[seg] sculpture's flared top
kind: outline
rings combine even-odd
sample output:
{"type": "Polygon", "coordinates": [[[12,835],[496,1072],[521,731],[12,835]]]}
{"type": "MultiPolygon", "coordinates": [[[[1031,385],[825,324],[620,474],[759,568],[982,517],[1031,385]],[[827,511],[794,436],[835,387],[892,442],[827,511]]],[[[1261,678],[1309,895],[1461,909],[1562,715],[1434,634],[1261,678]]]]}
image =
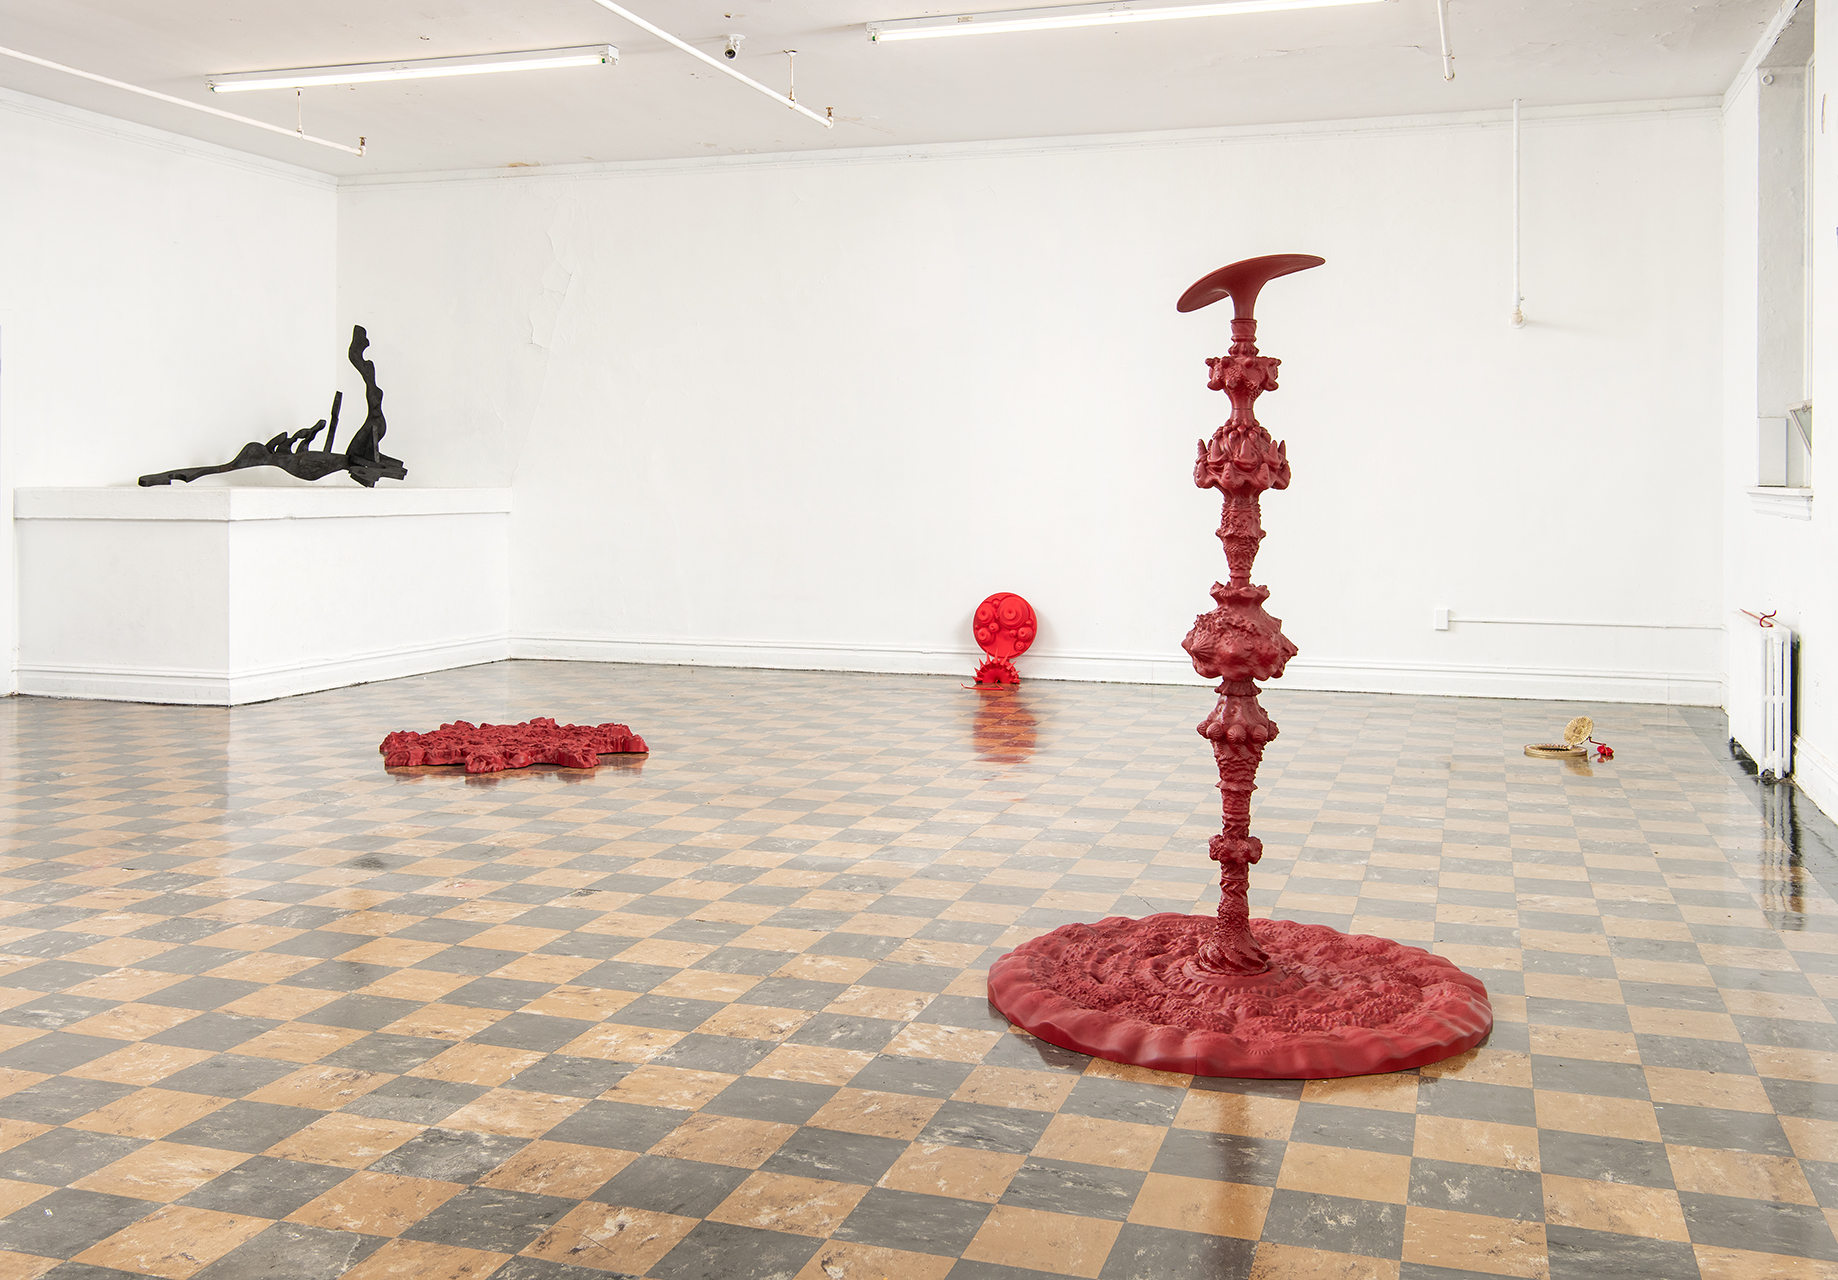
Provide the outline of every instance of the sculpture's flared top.
{"type": "Polygon", "coordinates": [[[1213,271],[1186,290],[1177,304],[1178,312],[1191,312],[1228,297],[1234,298],[1234,318],[1241,320],[1253,319],[1255,303],[1260,290],[1269,280],[1325,264],[1325,258],[1304,253],[1263,256],[1242,260],[1213,271]]]}

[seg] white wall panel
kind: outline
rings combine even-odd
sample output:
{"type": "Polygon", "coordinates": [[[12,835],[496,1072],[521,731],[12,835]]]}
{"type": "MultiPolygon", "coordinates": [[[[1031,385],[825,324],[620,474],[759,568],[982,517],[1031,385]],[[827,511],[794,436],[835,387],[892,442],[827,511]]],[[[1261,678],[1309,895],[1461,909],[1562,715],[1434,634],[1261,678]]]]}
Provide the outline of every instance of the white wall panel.
{"type": "MultiPolygon", "coordinates": [[[[333,326],[337,205],[331,178],[9,91],[0,93],[0,375],[0,512],[16,486],[132,485],[140,473],[227,461],[244,442],[303,427],[325,413],[337,375],[358,388],[333,326]]],[[[13,691],[17,636],[12,527],[0,517],[0,693],[13,691]]],[[[237,483],[298,484],[278,473],[244,473],[237,483]]]]}
{"type": "Polygon", "coordinates": [[[1526,328],[1510,327],[1510,137],[1498,117],[1065,147],[987,147],[352,186],[341,192],[340,316],[370,325],[393,386],[443,424],[439,444],[415,456],[437,484],[516,485],[513,630],[522,654],[969,672],[969,610],[991,590],[1021,591],[1041,612],[1041,638],[1022,670],[1113,679],[1189,678],[1177,644],[1225,566],[1216,542],[1217,497],[1191,488],[1192,446],[1227,414],[1201,363],[1229,344],[1225,307],[1180,317],[1173,300],[1198,275],[1238,256],[1320,252],[1329,265],[1270,285],[1261,304],[1263,349],[1286,362],[1260,416],[1289,445],[1296,483],[1265,501],[1269,537],[1256,574],[1303,655],[1294,675],[1331,686],[1719,702],[1722,640],[1716,631],[1461,625],[1433,632],[1432,607],[1477,618],[1718,626],[1719,134],[1715,112],[1693,109],[1532,115],[1524,132],[1526,328]]]}

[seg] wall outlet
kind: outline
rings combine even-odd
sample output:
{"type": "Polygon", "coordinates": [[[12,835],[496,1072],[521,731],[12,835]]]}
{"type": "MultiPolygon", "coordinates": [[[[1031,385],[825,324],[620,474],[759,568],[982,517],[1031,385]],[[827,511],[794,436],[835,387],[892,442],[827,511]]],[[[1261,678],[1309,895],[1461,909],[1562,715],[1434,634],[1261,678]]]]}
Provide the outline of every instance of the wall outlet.
{"type": "Polygon", "coordinates": [[[1450,628],[1450,610],[1446,607],[1438,607],[1433,609],[1433,616],[1432,625],[1434,630],[1445,631],[1450,628]]]}

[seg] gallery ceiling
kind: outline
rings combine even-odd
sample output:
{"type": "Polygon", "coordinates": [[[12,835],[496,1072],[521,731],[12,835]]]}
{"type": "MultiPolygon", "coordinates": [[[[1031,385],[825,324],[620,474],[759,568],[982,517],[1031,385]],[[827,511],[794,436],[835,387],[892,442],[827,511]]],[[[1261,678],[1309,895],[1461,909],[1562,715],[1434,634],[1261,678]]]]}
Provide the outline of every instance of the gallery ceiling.
{"type": "MultiPolygon", "coordinates": [[[[295,127],[296,97],[288,90],[211,95],[203,78],[216,73],[608,43],[620,49],[619,65],[305,90],[301,105],[306,132],[349,143],[366,134],[370,150],[362,159],[0,57],[0,86],[345,176],[1094,134],[1408,115],[1505,107],[1516,96],[1532,107],[1708,96],[1724,91],[1777,8],[1777,0],[1449,0],[1456,80],[1441,78],[1436,0],[1421,0],[1085,29],[870,44],[864,22],[967,11],[882,0],[624,0],[649,20],[718,56],[729,32],[747,36],[735,67],[781,91],[786,87],[786,49],[795,49],[798,101],[835,112],[837,126],[826,131],[586,0],[421,0],[416,4],[371,0],[0,0],[0,44],[164,93],[295,127]]],[[[1030,7],[1034,0],[998,0],[968,10],[1030,7]]]]}

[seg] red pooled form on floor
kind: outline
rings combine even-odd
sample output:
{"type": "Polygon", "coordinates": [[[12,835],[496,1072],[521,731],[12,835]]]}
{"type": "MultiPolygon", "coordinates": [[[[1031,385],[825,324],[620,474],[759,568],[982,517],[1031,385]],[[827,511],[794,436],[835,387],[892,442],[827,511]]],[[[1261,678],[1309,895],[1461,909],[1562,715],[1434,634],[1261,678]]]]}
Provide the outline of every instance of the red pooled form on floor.
{"type": "Polygon", "coordinates": [[[429,733],[406,731],[391,732],[379,746],[386,768],[463,764],[467,773],[492,773],[546,763],[571,768],[595,768],[601,755],[648,753],[647,744],[624,724],[608,723],[592,726],[561,724],[550,718],[540,717],[513,725],[473,724],[460,719],[429,733]]]}
{"type": "Polygon", "coordinates": [[[1008,1018],[1042,1040],[1097,1057],[1167,1072],[1213,1077],[1318,1079],[1397,1072],[1440,1061],[1477,1046],[1493,1028],[1492,1008],[1483,983],[1443,958],[1386,938],[1346,934],[1325,926],[1258,918],[1248,925],[1269,965],[1262,973],[1232,974],[1209,968],[1203,951],[1217,923],[1210,917],[1165,913],[1135,919],[1120,917],[1062,926],[997,959],[988,974],[988,999],[1008,1018]]]}

